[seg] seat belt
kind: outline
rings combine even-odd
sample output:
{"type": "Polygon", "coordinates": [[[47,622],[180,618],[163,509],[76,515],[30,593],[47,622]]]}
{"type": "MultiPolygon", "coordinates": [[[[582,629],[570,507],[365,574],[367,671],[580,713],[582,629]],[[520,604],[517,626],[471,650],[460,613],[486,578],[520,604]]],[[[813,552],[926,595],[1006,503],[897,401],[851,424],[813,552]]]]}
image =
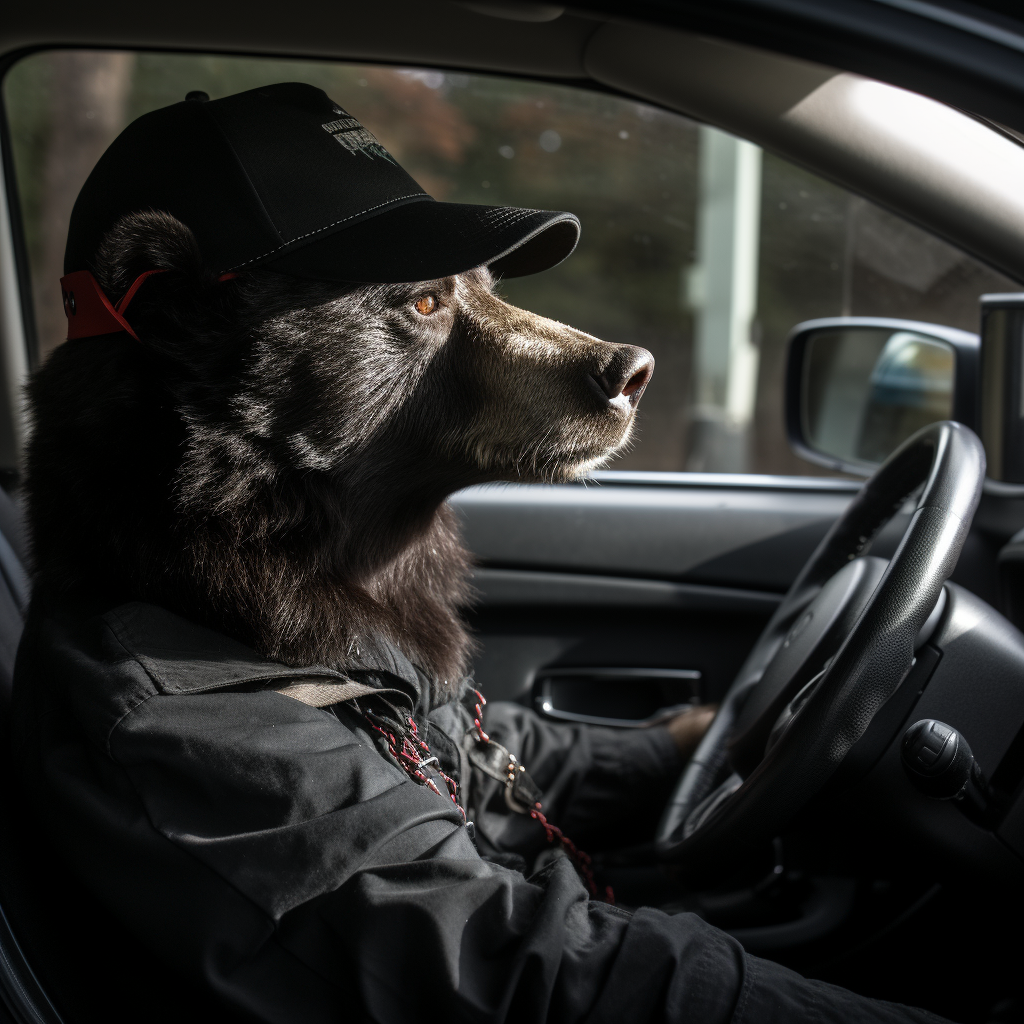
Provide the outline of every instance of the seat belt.
{"type": "Polygon", "coordinates": [[[336,704],[371,695],[377,696],[393,694],[402,692],[391,689],[380,689],[350,680],[338,682],[328,682],[321,679],[311,679],[307,681],[298,681],[274,691],[297,700],[312,707],[323,708],[336,704]]]}

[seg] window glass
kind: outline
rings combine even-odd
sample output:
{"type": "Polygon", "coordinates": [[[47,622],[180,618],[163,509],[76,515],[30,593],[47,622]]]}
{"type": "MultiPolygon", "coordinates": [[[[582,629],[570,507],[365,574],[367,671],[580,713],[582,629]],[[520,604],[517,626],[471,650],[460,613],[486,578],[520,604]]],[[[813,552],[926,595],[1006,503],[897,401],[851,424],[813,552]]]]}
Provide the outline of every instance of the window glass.
{"type": "Polygon", "coordinates": [[[632,449],[613,464],[622,469],[820,474],[790,451],[783,428],[783,367],[787,334],[800,320],[833,315],[894,316],[977,330],[979,294],[1018,286],[958,250],[847,191],[741,140],[654,107],[597,92],[539,82],[441,71],[213,56],[62,51],[32,54],[8,71],[3,86],[31,272],[40,358],[58,344],[66,333],[59,288],[68,217],[79,188],[103,149],[131,119],[201,88],[214,98],[275,81],[300,80],[319,86],[367,126],[432,195],[443,200],[573,210],[581,219],[584,233],[575,255],[551,272],[498,285],[507,300],[613,341],[640,344],[655,353],[657,372],[640,408],[639,428],[632,449]]]}

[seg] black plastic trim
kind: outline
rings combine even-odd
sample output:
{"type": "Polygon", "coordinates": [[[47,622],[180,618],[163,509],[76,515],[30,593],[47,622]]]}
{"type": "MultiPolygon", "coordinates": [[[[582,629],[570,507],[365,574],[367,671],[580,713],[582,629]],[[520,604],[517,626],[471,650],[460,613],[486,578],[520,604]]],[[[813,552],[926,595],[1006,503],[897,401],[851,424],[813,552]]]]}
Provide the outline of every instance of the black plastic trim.
{"type": "Polygon", "coordinates": [[[529,570],[480,567],[474,571],[473,585],[487,607],[615,608],[619,607],[771,615],[781,602],[782,596],[776,593],[670,581],[529,570]]]}
{"type": "Polygon", "coordinates": [[[599,484],[646,487],[706,488],[736,490],[775,491],[791,491],[825,493],[852,494],[861,489],[862,481],[828,477],[809,477],[762,474],[677,472],[667,471],[628,471],[603,470],[594,472],[579,485],[599,484]]]}

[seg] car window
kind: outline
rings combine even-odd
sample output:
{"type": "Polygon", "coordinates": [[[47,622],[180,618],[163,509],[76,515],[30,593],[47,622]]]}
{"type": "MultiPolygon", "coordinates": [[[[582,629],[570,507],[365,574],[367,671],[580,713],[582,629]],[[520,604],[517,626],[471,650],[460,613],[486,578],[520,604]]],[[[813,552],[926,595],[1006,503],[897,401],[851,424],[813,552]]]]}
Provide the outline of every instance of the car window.
{"type": "Polygon", "coordinates": [[[653,351],[658,367],[642,404],[634,443],[613,467],[633,470],[823,474],[789,450],[783,427],[783,366],[787,333],[800,320],[833,315],[894,316],[977,330],[979,294],[1019,287],[973,258],[846,190],[733,136],[643,103],[576,87],[459,72],[214,56],[60,50],[30,55],[13,66],[2,83],[32,287],[39,359],[60,343],[66,330],[59,289],[68,217],[79,188],[103,149],[130,120],[199,88],[214,98],[275,81],[300,80],[319,86],[366,125],[434,197],[445,200],[572,210],[584,228],[576,254],[551,272],[498,283],[507,300],[615,342],[637,343],[653,351]]]}

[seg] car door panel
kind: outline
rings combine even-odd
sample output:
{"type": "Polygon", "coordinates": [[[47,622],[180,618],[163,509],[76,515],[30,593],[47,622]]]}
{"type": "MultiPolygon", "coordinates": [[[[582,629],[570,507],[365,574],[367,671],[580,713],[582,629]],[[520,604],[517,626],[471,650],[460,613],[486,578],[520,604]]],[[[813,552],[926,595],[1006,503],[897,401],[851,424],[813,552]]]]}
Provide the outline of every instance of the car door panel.
{"type": "MultiPolygon", "coordinates": [[[[482,564],[657,579],[696,580],[714,585],[719,570],[730,585],[747,585],[728,559],[741,549],[768,542],[761,555],[788,544],[781,538],[797,536],[788,546],[809,553],[849,502],[853,489],[689,486],[651,486],[622,484],[614,480],[593,485],[491,485],[468,489],[454,496],[451,502],[463,517],[466,542],[482,564]]],[[[745,560],[754,589],[783,589],[790,578],[788,551],[782,565],[766,575],[764,563],[756,559],[745,560]]]]}
{"type": "MultiPolygon", "coordinates": [[[[857,490],[857,482],[790,478],[735,477],[726,475],[605,473],[588,485],[485,486],[462,491],[451,499],[464,524],[466,540],[479,565],[474,579],[479,598],[470,615],[480,645],[474,668],[479,685],[492,697],[544,703],[538,687],[549,669],[629,669],[634,675],[621,678],[622,705],[640,706],[634,690],[653,681],[639,670],[687,670],[695,675],[694,697],[719,700],[797,572],[857,490]]],[[[908,518],[903,513],[874,543],[883,554],[893,551],[908,518]]],[[[607,689],[591,681],[595,703],[608,713],[607,689]]],[[[575,701],[575,709],[586,714],[586,702],[575,701]]],[[[579,686],[587,687],[587,674],[580,672],[579,686]]]]}
{"type": "Polygon", "coordinates": [[[781,599],[778,594],[659,580],[482,567],[474,577],[480,600],[470,616],[480,647],[475,663],[476,679],[487,694],[500,699],[527,699],[541,669],[574,667],[686,669],[700,674],[695,696],[716,700],[732,680],[746,653],[781,599]]]}

